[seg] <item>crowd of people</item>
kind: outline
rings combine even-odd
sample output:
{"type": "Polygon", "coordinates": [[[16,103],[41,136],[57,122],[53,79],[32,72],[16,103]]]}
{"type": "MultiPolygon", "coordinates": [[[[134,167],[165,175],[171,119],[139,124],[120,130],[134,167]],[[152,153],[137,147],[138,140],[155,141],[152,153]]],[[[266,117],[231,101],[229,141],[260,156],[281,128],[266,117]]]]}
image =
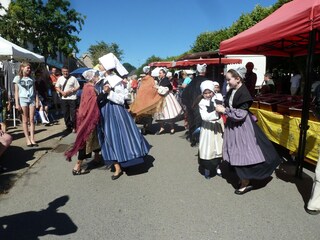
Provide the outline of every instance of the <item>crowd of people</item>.
{"type": "MultiPolygon", "coordinates": [[[[226,90],[224,96],[220,92],[220,83],[207,79],[206,74],[206,64],[197,64],[197,75],[190,77],[185,71],[181,71],[181,80],[165,68],[159,70],[159,77],[156,79],[151,76],[151,69],[148,65],[143,68],[144,76],[139,80],[126,78],[128,73],[114,54],[110,53],[99,58],[99,70],[89,69],[82,74],[86,82],[82,90],[80,103],[77,107],[77,93],[80,87],[78,80],[70,75],[68,67],[62,67],[61,77],[55,67],[50,76],[52,85],[51,90],[55,109],[58,113],[60,104],[63,114],[66,131],[77,133],[73,147],[64,153],[68,161],[77,153],[77,160],[72,170],[72,175],[79,175],[88,174],[92,168],[104,165],[115,172],[110,178],[116,181],[123,173],[123,169],[143,163],[150,150],[150,145],[144,136],[148,134],[162,135],[167,132],[165,125],[169,125],[169,134],[175,134],[175,123],[183,119],[187,137],[193,147],[198,145],[198,155],[199,171],[207,179],[222,174],[219,165],[223,160],[229,163],[239,178],[239,186],[235,190],[235,194],[241,195],[253,190],[252,179],[267,179],[280,164],[281,159],[274,147],[263,132],[257,125],[255,116],[249,111],[253,100],[257,75],[253,71],[254,63],[247,63],[246,68],[230,69],[225,76],[226,90]],[[90,158],[94,154],[92,161],[84,168],[83,160],[90,158]],[[151,131],[154,120],[159,127],[156,132],[151,131]],[[137,121],[143,125],[142,130],[136,126],[137,121]]],[[[40,80],[32,78],[30,64],[22,62],[19,73],[13,80],[15,88],[15,108],[21,112],[23,130],[27,147],[36,147],[34,117],[37,108],[44,124],[50,123],[47,113],[47,91],[40,80]]],[[[266,72],[262,89],[268,92],[274,92],[274,84],[271,74],[266,72]]],[[[0,154],[10,145],[12,138],[1,129],[0,134],[1,147],[0,154]]]]}
{"type": "MultiPolygon", "coordinates": [[[[90,167],[103,164],[114,170],[113,180],[118,179],[123,173],[123,169],[143,162],[150,149],[150,145],[143,135],[150,134],[160,135],[166,133],[166,124],[168,125],[170,135],[175,133],[174,123],[181,120],[185,116],[186,126],[190,141],[195,145],[199,142],[198,149],[199,171],[208,179],[222,172],[218,167],[222,160],[226,160],[235,170],[240,180],[236,194],[244,194],[253,188],[250,182],[251,179],[263,179],[269,177],[280,163],[281,159],[271,143],[256,124],[254,117],[249,110],[253,99],[243,80],[246,75],[239,70],[229,70],[226,75],[226,79],[230,88],[225,98],[219,93],[220,87],[218,83],[206,78],[206,64],[197,66],[198,75],[192,79],[181,73],[184,80],[180,89],[174,92],[172,74],[165,69],[160,69],[158,79],[154,79],[151,75],[151,70],[149,66],[143,68],[145,76],[141,79],[139,85],[135,90],[135,96],[131,104],[127,108],[125,103],[129,98],[130,92],[127,87],[126,70],[115,56],[110,53],[100,58],[100,71],[90,70],[84,72],[83,76],[87,81],[82,92],[81,100],[76,120],[72,108],[63,107],[65,114],[65,124],[77,132],[76,140],[72,148],[66,152],[67,159],[78,153],[78,159],[72,171],[73,175],[80,175],[90,173],[90,167]],[[86,169],[82,169],[83,160],[90,156],[94,151],[94,157],[86,169]],[[153,133],[151,127],[154,120],[160,128],[153,133]],[[141,130],[137,127],[136,122],[140,122],[144,125],[141,130]],[[103,162],[98,158],[101,151],[103,162]],[[180,90],[179,97],[175,96],[180,90]],[[199,136],[195,137],[198,130],[199,136]]],[[[64,97],[72,96],[78,87],[63,68],[63,76],[56,82],[56,89],[64,97]]]]}

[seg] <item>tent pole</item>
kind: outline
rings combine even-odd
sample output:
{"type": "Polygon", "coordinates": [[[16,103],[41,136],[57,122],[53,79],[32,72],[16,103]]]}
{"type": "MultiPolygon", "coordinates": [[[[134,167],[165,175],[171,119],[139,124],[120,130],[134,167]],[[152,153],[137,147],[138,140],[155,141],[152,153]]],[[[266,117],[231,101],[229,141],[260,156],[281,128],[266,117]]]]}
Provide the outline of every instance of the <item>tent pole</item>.
{"type": "Polygon", "coordinates": [[[296,177],[302,178],[303,162],[304,160],[306,143],[307,131],[309,127],[308,124],[310,104],[311,86],[311,75],[313,64],[314,52],[316,41],[316,36],[317,32],[316,30],[312,30],[309,34],[309,40],[307,60],[306,67],[306,77],[304,86],[303,97],[303,104],[301,117],[300,130],[299,143],[297,157],[296,177]]]}

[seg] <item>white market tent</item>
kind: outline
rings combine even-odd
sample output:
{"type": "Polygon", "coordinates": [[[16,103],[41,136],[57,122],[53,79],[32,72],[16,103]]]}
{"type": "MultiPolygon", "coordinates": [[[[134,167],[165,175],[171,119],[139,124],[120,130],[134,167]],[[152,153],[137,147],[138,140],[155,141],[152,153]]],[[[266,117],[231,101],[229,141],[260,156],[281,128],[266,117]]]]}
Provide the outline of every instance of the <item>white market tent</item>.
{"type": "Polygon", "coordinates": [[[10,42],[5,39],[1,37],[0,38],[0,60],[13,60],[20,61],[39,62],[44,62],[44,57],[41,55],[34,53],[15,44],[10,42]]]}
{"type": "MultiPolygon", "coordinates": [[[[8,72],[12,74],[13,70],[11,65],[15,65],[14,63],[10,64],[10,60],[14,60],[20,62],[24,61],[40,63],[44,62],[44,57],[41,55],[34,53],[15,44],[1,37],[0,38],[0,61],[4,61],[4,71],[8,73],[8,72]]],[[[5,86],[9,94],[12,96],[12,82],[13,76],[8,77],[8,74],[5,74],[5,86]]],[[[16,125],[15,107],[13,105],[13,114],[14,128],[16,125]]]]}

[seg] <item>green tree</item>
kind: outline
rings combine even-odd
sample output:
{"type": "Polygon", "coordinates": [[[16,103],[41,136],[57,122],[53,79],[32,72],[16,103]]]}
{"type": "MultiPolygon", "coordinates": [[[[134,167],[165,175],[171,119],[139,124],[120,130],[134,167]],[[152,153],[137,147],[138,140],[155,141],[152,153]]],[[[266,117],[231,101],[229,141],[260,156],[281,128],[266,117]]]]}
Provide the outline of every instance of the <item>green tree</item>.
{"type": "Polygon", "coordinates": [[[136,70],[136,67],[135,67],[129,63],[123,63],[123,65],[129,73],[133,71],[134,70],[136,70]]]}
{"type": "Polygon", "coordinates": [[[46,59],[50,56],[55,58],[58,51],[67,56],[74,52],[78,52],[77,44],[80,40],[80,38],[74,34],[80,32],[84,23],[85,16],[70,8],[70,2],[67,0],[49,0],[45,3],[41,0],[16,0],[11,2],[5,15],[0,16],[0,34],[5,38],[17,44],[25,47],[29,44],[32,44],[34,51],[44,55],[46,59]]]}
{"type": "Polygon", "coordinates": [[[99,62],[98,58],[99,59],[102,56],[111,52],[121,61],[122,59],[123,54],[123,50],[121,49],[120,49],[119,45],[115,43],[107,44],[106,42],[102,41],[98,42],[96,43],[98,44],[91,45],[88,50],[88,51],[90,54],[94,65],[98,64],[99,62]]]}
{"type": "Polygon", "coordinates": [[[278,0],[273,6],[269,7],[263,7],[257,4],[251,13],[243,13],[236,22],[235,22],[228,28],[223,29],[211,32],[205,32],[200,34],[191,48],[191,52],[198,52],[213,51],[218,49],[220,45],[220,42],[236,35],[243,31],[244,31],[251,27],[265,18],[284,4],[292,0],[278,0]]]}
{"type": "Polygon", "coordinates": [[[163,61],[163,59],[157,56],[153,55],[151,56],[138,68],[136,72],[138,76],[143,72],[142,70],[144,66],[148,65],[150,63],[154,62],[158,62],[163,61]]]}
{"type": "Polygon", "coordinates": [[[221,41],[222,41],[229,38],[230,36],[230,31],[227,29],[221,29],[223,30],[217,30],[219,31],[201,33],[197,38],[193,46],[192,47],[191,52],[198,52],[213,51],[218,49],[221,41]]]}

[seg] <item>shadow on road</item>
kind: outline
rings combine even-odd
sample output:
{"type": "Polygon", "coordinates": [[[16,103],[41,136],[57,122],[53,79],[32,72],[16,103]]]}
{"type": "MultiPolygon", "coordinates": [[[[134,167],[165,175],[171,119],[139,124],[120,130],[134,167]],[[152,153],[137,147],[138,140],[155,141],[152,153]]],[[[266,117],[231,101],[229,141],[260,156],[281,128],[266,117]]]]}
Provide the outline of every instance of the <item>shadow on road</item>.
{"type": "Polygon", "coordinates": [[[64,236],[76,232],[78,228],[73,222],[71,218],[67,214],[58,212],[60,207],[64,206],[68,202],[69,198],[67,195],[60,197],[49,203],[47,208],[39,211],[34,211],[24,212],[8,216],[0,217],[0,233],[1,239],[11,239],[30,240],[34,240],[39,239],[40,236],[51,235],[64,236]]]}
{"type": "Polygon", "coordinates": [[[291,183],[296,185],[297,189],[301,195],[305,204],[306,206],[308,202],[310,197],[313,183],[313,179],[308,175],[304,173],[302,173],[302,179],[295,177],[295,174],[296,166],[290,163],[284,162],[280,164],[279,169],[275,170],[276,177],[286,182],[291,183]]]}
{"type": "Polygon", "coordinates": [[[14,146],[10,146],[6,151],[1,157],[1,165],[6,169],[4,173],[0,173],[0,194],[2,193],[6,193],[12,186],[17,176],[17,173],[11,173],[13,172],[22,169],[27,168],[31,165],[27,162],[34,159],[35,159],[34,154],[38,151],[42,151],[51,150],[51,148],[37,148],[23,149],[22,147],[14,146]]]}
{"type": "Polygon", "coordinates": [[[125,170],[126,174],[129,176],[143,174],[148,172],[150,168],[152,168],[154,166],[153,163],[155,159],[152,156],[148,155],[144,158],[144,162],[145,163],[141,164],[127,168],[125,170]]]}

